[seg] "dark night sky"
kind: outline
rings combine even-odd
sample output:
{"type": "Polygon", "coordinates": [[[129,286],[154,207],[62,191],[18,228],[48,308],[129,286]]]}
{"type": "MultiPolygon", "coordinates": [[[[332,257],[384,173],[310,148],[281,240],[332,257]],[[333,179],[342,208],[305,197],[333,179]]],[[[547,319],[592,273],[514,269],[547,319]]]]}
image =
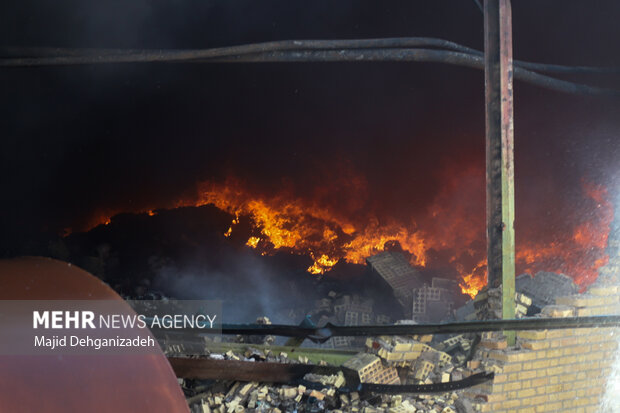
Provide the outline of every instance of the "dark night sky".
{"type": "MultiPolygon", "coordinates": [[[[456,173],[472,164],[484,168],[484,125],[483,72],[466,68],[429,64],[376,63],[314,64],[131,64],[100,66],[0,69],[2,148],[0,152],[1,227],[0,255],[28,254],[30,242],[44,231],[57,232],[63,227],[80,225],[99,208],[130,210],[146,205],[162,204],[194,191],[198,180],[223,180],[231,174],[247,180],[250,185],[275,190],[285,181],[301,194],[353,169],[368,180],[368,197],[390,205],[389,213],[400,218],[426,205],[440,189],[446,168],[456,173]]],[[[188,1],[134,0],[37,2],[25,0],[0,4],[0,45],[129,48],[203,48],[282,39],[313,39],[418,36],[440,37],[479,49],[483,46],[483,17],[472,0],[398,1],[188,1]]],[[[531,226],[543,224],[553,231],[573,210],[573,191],[584,177],[618,192],[620,101],[566,95],[515,83],[515,124],[518,221],[531,226]]],[[[620,2],[613,0],[590,2],[566,0],[515,0],[513,6],[515,58],[546,63],[620,66],[620,2]]],[[[620,89],[620,77],[582,76],[582,80],[620,89]]]]}

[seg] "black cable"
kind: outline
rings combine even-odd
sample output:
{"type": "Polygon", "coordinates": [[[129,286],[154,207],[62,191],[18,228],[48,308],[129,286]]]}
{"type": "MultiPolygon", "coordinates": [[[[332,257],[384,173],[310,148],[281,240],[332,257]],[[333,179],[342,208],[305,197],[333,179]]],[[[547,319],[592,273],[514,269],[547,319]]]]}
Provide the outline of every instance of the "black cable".
{"type": "MultiPolygon", "coordinates": [[[[344,40],[293,40],[259,43],[219,48],[191,50],[129,50],[107,49],[48,49],[44,48],[26,49],[4,48],[5,52],[14,57],[0,58],[0,66],[11,67],[58,65],[163,62],[234,62],[238,63],[277,62],[336,62],[389,61],[432,62],[452,64],[480,69],[484,69],[483,53],[474,49],[441,39],[412,37],[408,38],[364,39],[344,40]],[[419,46],[437,48],[441,49],[415,49],[419,46]]],[[[514,61],[514,78],[549,89],[569,93],[593,95],[619,96],[620,92],[553,78],[532,71],[549,71],[559,73],[620,73],[620,68],[575,67],[514,61]]]]}
{"type": "MultiPolygon", "coordinates": [[[[367,392],[387,394],[392,394],[415,393],[421,394],[438,393],[445,393],[472,387],[494,380],[494,372],[485,372],[475,374],[461,380],[443,383],[438,383],[418,385],[409,384],[403,385],[392,385],[368,383],[360,383],[354,387],[343,387],[336,389],[339,393],[362,392],[367,392]]],[[[294,384],[300,384],[310,389],[320,390],[327,387],[323,384],[302,379],[295,382],[294,384]]]]}
{"type": "Polygon", "coordinates": [[[474,2],[482,13],[484,13],[483,8],[479,0],[473,0],[474,2]]]}

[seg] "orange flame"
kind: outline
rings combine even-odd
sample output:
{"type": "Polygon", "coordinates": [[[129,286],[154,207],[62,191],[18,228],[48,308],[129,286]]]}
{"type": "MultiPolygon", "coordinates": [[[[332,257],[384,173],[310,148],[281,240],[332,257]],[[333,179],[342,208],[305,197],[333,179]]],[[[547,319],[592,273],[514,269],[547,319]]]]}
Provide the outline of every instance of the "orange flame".
{"type": "MultiPolygon", "coordinates": [[[[411,265],[423,267],[437,262],[430,252],[450,251],[450,263],[460,276],[459,284],[463,293],[473,297],[486,283],[484,192],[477,187],[483,182],[484,170],[472,168],[451,174],[447,170],[448,178],[420,222],[421,226],[412,221],[407,224],[391,219],[379,219],[371,210],[358,216],[345,215],[334,208],[282,192],[273,196],[251,192],[235,181],[228,181],[223,184],[211,183],[200,184],[197,198],[178,201],[168,207],[200,206],[211,204],[235,216],[224,236],[230,237],[241,215],[248,216],[257,232],[247,240],[246,245],[259,251],[263,256],[281,249],[300,254],[308,254],[315,262],[306,270],[313,274],[324,274],[340,261],[363,264],[368,257],[385,250],[388,246],[398,243],[404,252],[409,253],[411,265]]],[[[606,188],[583,182],[583,193],[593,212],[576,225],[570,236],[543,244],[517,240],[516,261],[517,273],[544,271],[562,272],[574,278],[576,282],[583,286],[595,281],[598,268],[608,262],[605,249],[613,215],[606,188]]],[[[100,214],[94,221],[97,225],[110,223],[112,214],[100,214]]],[[[143,213],[154,214],[152,209],[144,209],[143,213]]]]}
{"type": "Polygon", "coordinates": [[[260,243],[260,238],[256,237],[251,237],[247,240],[246,245],[251,247],[252,248],[257,248],[259,241],[260,243]]]}
{"type": "Polygon", "coordinates": [[[467,294],[472,298],[474,298],[480,290],[486,285],[487,277],[487,260],[486,258],[477,263],[474,268],[470,272],[465,271],[461,264],[457,264],[457,268],[463,278],[459,281],[459,285],[463,294],[467,294]]]}

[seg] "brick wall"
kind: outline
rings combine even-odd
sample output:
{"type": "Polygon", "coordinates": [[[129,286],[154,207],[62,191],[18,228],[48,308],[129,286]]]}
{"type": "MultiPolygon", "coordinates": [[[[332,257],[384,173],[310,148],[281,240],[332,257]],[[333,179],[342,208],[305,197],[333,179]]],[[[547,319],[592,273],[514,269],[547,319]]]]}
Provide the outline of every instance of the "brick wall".
{"type": "MultiPolygon", "coordinates": [[[[517,348],[506,348],[505,342],[488,334],[484,336],[476,351],[476,358],[469,364],[474,371],[494,371],[496,375],[493,382],[466,391],[465,395],[471,399],[479,410],[485,412],[598,412],[618,346],[618,331],[612,328],[590,328],[586,329],[557,329],[522,331],[517,333],[517,348]]],[[[618,287],[591,287],[585,294],[558,298],[555,305],[544,307],[542,313],[545,317],[558,317],[620,314],[620,297],[618,287]]]]}

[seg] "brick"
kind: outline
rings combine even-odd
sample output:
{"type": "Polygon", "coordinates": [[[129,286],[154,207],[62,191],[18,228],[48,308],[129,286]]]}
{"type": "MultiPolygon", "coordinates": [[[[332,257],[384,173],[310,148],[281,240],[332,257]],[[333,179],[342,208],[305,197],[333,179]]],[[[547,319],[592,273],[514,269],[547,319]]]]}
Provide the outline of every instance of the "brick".
{"type": "Polygon", "coordinates": [[[569,346],[577,344],[577,337],[567,337],[559,340],[561,346],[569,346]]]}
{"type": "Polygon", "coordinates": [[[560,338],[565,337],[568,335],[572,335],[572,333],[571,333],[565,329],[556,329],[554,330],[549,330],[547,333],[547,338],[551,339],[554,338],[560,338]]]}
{"type": "Polygon", "coordinates": [[[502,350],[507,348],[507,341],[504,339],[490,340],[486,339],[488,340],[484,340],[480,341],[479,345],[486,348],[491,349],[497,349],[502,350]]]}
{"type": "Polygon", "coordinates": [[[584,360],[587,361],[593,361],[602,360],[604,357],[604,353],[602,352],[593,352],[583,356],[584,360]]]}
{"type": "Polygon", "coordinates": [[[501,408],[508,409],[521,406],[521,400],[516,399],[514,400],[510,400],[506,401],[501,404],[501,408]]]}
{"type": "Polygon", "coordinates": [[[518,363],[514,364],[506,364],[503,368],[503,372],[508,373],[514,372],[518,372],[523,370],[522,364],[521,363],[518,363]]]}
{"type": "Polygon", "coordinates": [[[561,383],[570,382],[576,380],[577,373],[571,373],[569,374],[565,374],[561,376],[560,377],[560,381],[561,383]]]}
{"type": "Polygon", "coordinates": [[[532,368],[535,369],[546,368],[550,366],[551,361],[548,359],[542,359],[540,360],[539,360],[532,362],[532,368]]]}
{"type": "Polygon", "coordinates": [[[537,412],[556,412],[560,411],[562,407],[562,403],[560,402],[556,402],[554,403],[545,403],[547,404],[537,406],[536,409],[537,412]]]}
{"type": "Polygon", "coordinates": [[[617,295],[619,291],[618,290],[618,286],[593,286],[588,289],[588,294],[589,294],[597,296],[604,296],[617,295]]]}
{"type": "Polygon", "coordinates": [[[526,371],[518,373],[518,379],[521,380],[531,379],[536,378],[536,371],[532,370],[533,371],[526,371]]]}
{"type": "Polygon", "coordinates": [[[564,355],[583,354],[589,352],[591,348],[590,347],[589,345],[580,345],[582,346],[577,346],[571,347],[564,349],[563,354],[564,355]]]}
{"type": "Polygon", "coordinates": [[[605,350],[616,350],[618,346],[617,342],[611,341],[607,342],[605,342],[593,344],[592,347],[592,351],[605,350]]]}
{"type": "Polygon", "coordinates": [[[589,387],[585,389],[585,391],[586,395],[590,396],[595,395],[601,395],[605,390],[606,389],[602,386],[596,386],[594,387],[589,387]]]}
{"type": "Polygon", "coordinates": [[[569,306],[563,305],[548,305],[543,308],[541,312],[543,316],[554,318],[567,317],[572,317],[574,314],[574,308],[569,306]]]}
{"type": "Polygon", "coordinates": [[[558,400],[561,400],[574,399],[576,395],[576,392],[574,391],[569,391],[567,392],[563,392],[558,394],[558,400]]]}
{"type": "Polygon", "coordinates": [[[575,307],[586,307],[588,302],[586,298],[582,295],[571,295],[573,296],[557,297],[556,300],[556,305],[561,305],[575,307]]]}
{"type": "Polygon", "coordinates": [[[536,396],[522,400],[522,404],[525,405],[534,406],[542,404],[548,401],[550,396],[546,395],[538,395],[540,396],[536,396]]]}
{"type": "Polygon", "coordinates": [[[489,352],[489,358],[496,360],[507,362],[518,362],[534,360],[537,356],[536,353],[527,350],[505,351],[493,350],[489,352]]]}
{"type": "Polygon", "coordinates": [[[526,389],[519,391],[517,394],[519,398],[525,398],[529,397],[534,396],[537,394],[535,389],[526,389]]]}
{"type": "Polygon", "coordinates": [[[546,374],[550,376],[558,375],[559,374],[563,374],[565,370],[565,367],[563,366],[558,366],[560,367],[555,367],[546,369],[546,374]]]}
{"type": "Polygon", "coordinates": [[[488,402],[501,402],[506,400],[507,396],[505,393],[500,393],[498,394],[492,394],[486,395],[486,398],[488,402]]]}
{"type": "Polygon", "coordinates": [[[531,350],[542,350],[548,348],[551,344],[547,341],[531,341],[527,340],[529,341],[521,341],[520,343],[521,347],[531,350]]]}
{"type": "Polygon", "coordinates": [[[513,383],[508,383],[504,384],[504,391],[507,392],[505,391],[521,390],[522,386],[522,383],[520,382],[511,382],[513,383]]]}
{"type": "Polygon", "coordinates": [[[520,338],[528,340],[542,340],[547,338],[547,334],[548,330],[525,330],[523,331],[517,331],[516,335],[520,338]]]}
{"type": "Polygon", "coordinates": [[[535,387],[545,386],[549,383],[549,379],[546,377],[542,377],[544,378],[539,378],[532,380],[532,386],[535,387]]]}
{"type": "Polygon", "coordinates": [[[496,374],[493,381],[495,383],[505,383],[507,380],[507,374],[496,374]]]}
{"type": "Polygon", "coordinates": [[[561,365],[573,364],[577,362],[577,356],[566,356],[559,359],[558,358],[558,363],[561,365]]]}

